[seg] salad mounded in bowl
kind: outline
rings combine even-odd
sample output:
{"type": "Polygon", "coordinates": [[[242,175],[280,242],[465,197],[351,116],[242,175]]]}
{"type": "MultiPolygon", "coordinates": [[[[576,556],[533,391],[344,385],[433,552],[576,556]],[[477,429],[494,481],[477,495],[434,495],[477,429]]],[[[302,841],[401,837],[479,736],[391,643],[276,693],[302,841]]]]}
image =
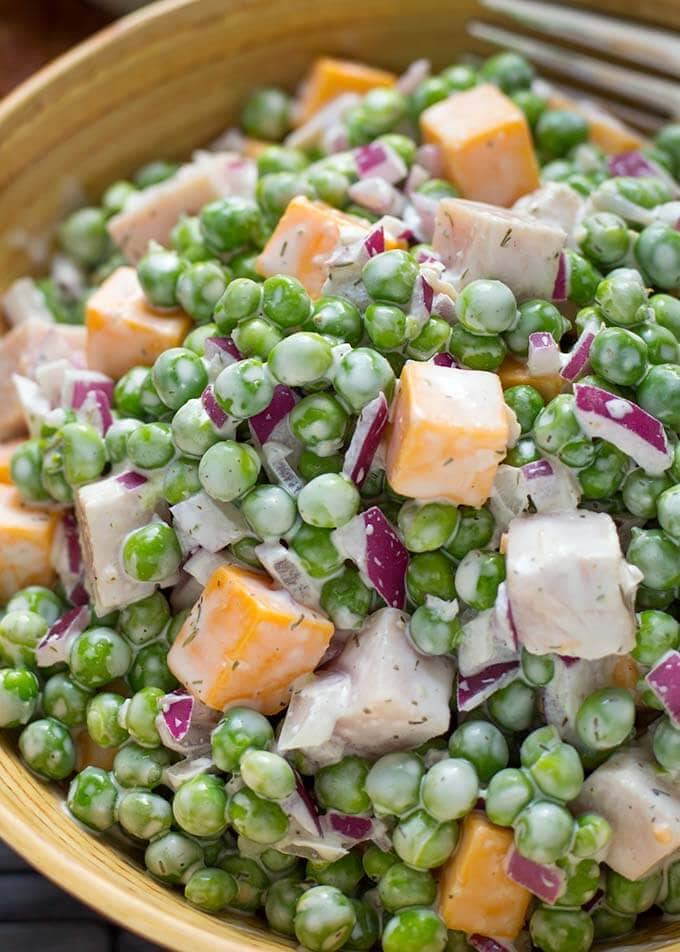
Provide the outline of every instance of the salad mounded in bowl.
{"type": "Polygon", "coordinates": [[[151,876],[183,889],[187,900],[207,912],[262,913],[272,929],[314,952],[381,948],[386,952],[587,951],[594,941],[625,936],[649,908],[680,914],[680,449],[680,126],[667,126],[652,143],[588,102],[570,99],[540,80],[523,58],[503,52],[476,68],[458,63],[437,74],[421,59],[400,75],[327,56],[316,61],[294,98],[275,87],[255,90],[235,128],[184,163],[151,162],[64,221],[49,276],[16,280],[2,298],[9,328],[0,342],[0,661],[0,725],[15,734],[22,759],[37,776],[63,784],[69,813],[96,834],[114,832],[137,848],[151,876]]]}

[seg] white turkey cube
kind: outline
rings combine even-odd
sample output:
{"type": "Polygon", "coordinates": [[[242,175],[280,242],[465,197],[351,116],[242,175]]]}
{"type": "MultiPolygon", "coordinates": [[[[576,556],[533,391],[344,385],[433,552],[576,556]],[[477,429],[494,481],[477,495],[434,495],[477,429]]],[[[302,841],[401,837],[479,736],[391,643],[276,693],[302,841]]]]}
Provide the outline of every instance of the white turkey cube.
{"type": "Polygon", "coordinates": [[[579,740],[576,730],[576,716],[581,705],[589,695],[600,689],[611,685],[613,670],[617,660],[617,656],[593,660],[568,658],[566,659],[554,658],[554,676],[542,690],[541,695],[543,712],[546,722],[557,728],[563,740],[569,743],[578,744],[579,740]]]}
{"type": "Polygon", "coordinates": [[[584,510],[522,516],[513,520],[508,529],[506,565],[508,593],[519,641],[532,654],[549,653],[591,659],[629,653],[634,646],[636,623],[633,607],[637,585],[641,579],[641,573],[623,559],[615,524],[609,515],[584,510]]]}
{"type": "Polygon", "coordinates": [[[578,224],[584,215],[585,201],[577,191],[564,183],[550,182],[535,191],[521,197],[512,207],[512,211],[528,217],[535,221],[562,229],[567,234],[567,243],[572,246],[576,246],[574,235],[578,224]]]}
{"type": "Polygon", "coordinates": [[[459,289],[480,278],[497,279],[507,284],[520,301],[536,297],[551,300],[558,271],[560,254],[565,245],[566,235],[563,229],[496,206],[460,199],[444,199],[439,202],[432,243],[433,249],[445,263],[455,286],[459,289]]]}
{"type": "Polygon", "coordinates": [[[112,239],[131,264],[136,264],[147,252],[150,240],[165,245],[169,244],[170,232],[182,215],[195,215],[208,203],[223,196],[232,195],[253,199],[257,177],[256,165],[253,161],[233,153],[198,153],[192,162],[183,166],[169,179],[133,195],[127,202],[123,210],[109,220],[108,229],[112,239]]]}
{"type": "MultiPolygon", "coordinates": [[[[313,760],[325,757],[324,744],[331,743],[336,761],[345,751],[375,758],[390,751],[417,747],[434,737],[446,732],[449,726],[453,671],[452,662],[442,657],[425,657],[416,652],[407,637],[407,618],[398,609],[384,608],[370,616],[362,629],[350,638],[338,659],[326,668],[327,672],[349,675],[350,682],[341,700],[332,707],[334,726],[330,735],[311,748],[299,748],[313,760]]],[[[312,707],[315,682],[305,688],[307,706],[312,707]]],[[[286,734],[287,722],[296,708],[292,703],[281,734],[286,734]]],[[[327,695],[327,687],[321,678],[318,690],[327,695]]]]}
{"type": "Polygon", "coordinates": [[[593,811],[605,817],[613,828],[613,835],[606,859],[607,864],[616,872],[632,880],[640,879],[680,848],[680,797],[677,786],[657,764],[645,749],[639,747],[618,751],[588,777],[578,798],[573,805],[578,812],[593,811]]]}
{"type": "Polygon", "coordinates": [[[125,572],[122,560],[122,546],[129,533],[149,523],[162,496],[162,478],[150,479],[133,489],[127,488],[119,476],[112,476],[80,488],[76,495],[75,504],[86,575],[87,589],[92,593],[97,613],[101,615],[124,607],[153,593],[156,587],[155,583],[135,581],[125,572]]]}

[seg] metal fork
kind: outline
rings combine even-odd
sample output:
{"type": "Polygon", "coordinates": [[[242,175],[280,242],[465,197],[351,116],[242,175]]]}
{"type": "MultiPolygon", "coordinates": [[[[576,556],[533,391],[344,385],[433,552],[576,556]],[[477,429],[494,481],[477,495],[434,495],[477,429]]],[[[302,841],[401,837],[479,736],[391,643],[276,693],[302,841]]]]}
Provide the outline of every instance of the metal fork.
{"type": "MultiPolygon", "coordinates": [[[[473,38],[521,53],[541,67],[560,77],[560,89],[573,93],[569,80],[587,88],[590,98],[626,121],[646,131],[652,131],[672,119],[680,120],[680,84],[672,79],[641,72],[633,67],[642,66],[680,79],[680,35],[672,30],[652,27],[602,14],[539,0],[478,0],[486,13],[496,21],[474,19],[467,22],[467,31],[473,38]],[[630,66],[612,63],[560,45],[560,39],[615,57],[630,66]],[[548,41],[523,33],[523,29],[551,37],[548,41]],[[498,25],[498,16],[508,21],[513,25],[498,25]],[[628,103],[610,99],[611,95],[624,98],[628,103]]],[[[575,94],[584,96],[582,88],[575,94]]]]}

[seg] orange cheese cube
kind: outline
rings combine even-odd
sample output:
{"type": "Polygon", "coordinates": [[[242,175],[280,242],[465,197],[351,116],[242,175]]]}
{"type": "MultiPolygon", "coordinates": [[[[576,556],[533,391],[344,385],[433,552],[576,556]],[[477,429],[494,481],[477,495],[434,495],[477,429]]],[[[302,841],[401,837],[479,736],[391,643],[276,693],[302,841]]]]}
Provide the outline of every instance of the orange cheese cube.
{"type": "Polygon", "coordinates": [[[251,137],[245,137],[242,146],[242,153],[247,157],[255,160],[264,151],[272,145],[276,145],[276,143],[251,137]]]}
{"type": "Polygon", "coordinates": [[[513,840],[513,831],[492,825],[482,813],[472,812],[463,821],[462,837],[457,850],[444,866],[441,873],[438,903],[438,910],[448,929],[480,934],[505,939],[514,939],[521,931],[532,896],[530,892],[509,878],[504,870],[504,860],[513,840]]]}
{"type": "Polygon", "coordinates": [[[459,189],[464,198],[508,207],[523,195],[538,188],[540,184],[539,171],[529,128],[523,113],[513,102],[493,85],[485,84],[463,92],[456,93],[424,110],[419,119],[423,141],[441,146],[445,174],[459,189]]]}
{"type": "Polygon", "coordinates": [[[58,513],[24,506],[16,489],[12,486],[0,485],[0,602],[4,603],[18,590],[29,585],[52,586],[55,580],[55,574],[51,561],[51,551],[53,538],[59,519],[58,513]]]}
{"type": "Polygon", "coordinates": [[[538,390],[546,401],[550,401],[561,392],[565,384],[565,380],[558,374],[530,375],[526,364],[508,356],[499,368],[498,372],[503,388],[507,389],[519,385],[529,385],[538,390]]]}
{"type": "Polygon", "coordinates": [[[506,454],[510,429],[499,378],[493,373],[436,366],[429,362],[407,361],[402,371],[388,436],[386,471],[390,485],[398,493],[420,499],[445,499],[451,503],[480,507],[488,499],[498,466],[506,454]]]}
{"type": "Polygon", "coordinates": [[[342,237],[348,241],[357,240],[368,232],[369,223],[363,219],[345,214],[320,201],[311,201],[302,195],[292,199],[257,261],[257,272],[265,277],[281,273],[297,277],[311,296],[318,297],[327,276],[326,262],[342,237]]]}
{"type": "Polygon", "coordinates": [[[10,468],[11,466],[11,460],[14,453],[24,441],[23,439],[16,439],[0,444],[0,484],[11,485],[12,481],[10,468]]]}
{"type": "Polygon", "coordinates": [[[317,613],[297,603],[286,591],[275,588],[274,583],[264,576],[229,565],[215,570],[168,654],[169,668],[187,689],[209,707],[221,710],[240,702],[267,714],[275,714],[287,705],[294,681],[302,675],[312,672],[324,654],[334,630],[332,623],[317,613]]]}
{"type": "Polygon", "coordinates": [[[649,140],[623,123],[615,116],[600,108],[597,104],[587,100],[575,100],[559,92],[552,92],[547,103],[551,109],[567,109],[582,115],[589,123],[589,139],[609,154],[615,154],[641,148],[649,144],[649,140]]]}
{"type": "Polygon", "coordinates": [[[179,346],[192,327],[192,320],[181,312],[162,314],[156,312],[148,305],[134,268],[121,266],[90,297],[86,305],[87,361],[89,369],[99,371],[117,379],[134,366],[151,366],[159,355],[166,349],[179,346]]]}
{"type": "Polygon", "coordinates": [[[295,110],[295,124],[299,125],[305,122],[327,102],[345,93],[363,94],[376,87],[384,88],[393,86],[398,78],[393,73],[352,61],[325,57],[321,57],[315,61],[306,79],[304,80],[295,110]]]}

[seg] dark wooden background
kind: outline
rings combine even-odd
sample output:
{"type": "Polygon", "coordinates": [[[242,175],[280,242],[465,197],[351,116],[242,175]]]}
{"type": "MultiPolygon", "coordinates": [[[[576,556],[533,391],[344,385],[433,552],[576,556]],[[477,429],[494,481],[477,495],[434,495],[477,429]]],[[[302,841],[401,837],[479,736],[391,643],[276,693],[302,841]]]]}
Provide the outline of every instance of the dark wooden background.
{"type": "MultiPolygon", "coordinates": [[[[0,842],[0,952],[145,952],[155,952],[158,948],[117,928],[43,878],[0,842]]],[[[81,0],[0,0],[0,97],[52,58],[107,23],[111,18],[81,0]]]]}

